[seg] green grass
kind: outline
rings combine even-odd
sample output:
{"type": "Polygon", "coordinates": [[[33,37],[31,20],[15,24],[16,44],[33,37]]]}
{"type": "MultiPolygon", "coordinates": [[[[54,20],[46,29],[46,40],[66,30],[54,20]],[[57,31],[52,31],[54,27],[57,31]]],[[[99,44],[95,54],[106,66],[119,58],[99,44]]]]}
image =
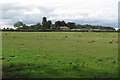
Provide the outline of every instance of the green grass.
{"type": "Polygon", "coordinates": [[[104,33],[100,32],[101,33],[91,32],[42,32],[4,32],[2,33],[3,39],[2,37],[3,47],[3,55],[3,77],[26,78],[115,78],[117,77],[118,65],[118,33],[107,33],[109,32],[104,33]]]}

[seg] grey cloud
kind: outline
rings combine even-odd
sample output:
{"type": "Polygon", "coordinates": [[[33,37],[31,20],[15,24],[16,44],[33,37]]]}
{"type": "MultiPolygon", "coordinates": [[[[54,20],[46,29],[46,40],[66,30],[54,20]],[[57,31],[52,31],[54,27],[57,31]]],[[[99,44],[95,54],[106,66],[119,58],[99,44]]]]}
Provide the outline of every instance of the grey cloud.
{"type": "MultiPolygon", "coordinates": [[[[56,8],[47,7],[47,5],[43,6],[41,5],[37,6],[33,5],[29,6],[16,3],[10,3],[6,4],[2,4],[2,18],[4,22],[6,19],[7,23],[4,25],[12,25],[17,21],[21,19],[26,24],[36,24],[37,22],[41,22],[42,17],[46,16],[49,20],[51,16],[51,18],[52,18],[60,16],[59,15],[60,14],[55,14],[53,13],[55,9],[56,10],[58,8],[54,7],[56,8]],[[38,14],[24,14],[24,11],[31,11],[33,9],[35,9],[33,8],[41,10],[40,11],[40,13],[38,14]]],[[[108,25],[113,26],[118,26],[115,24],[117,24],[116,22],[112,23],[114,22],[106,21],[105,20],[98,18],[96,18],[92,17],[94,18],[89,18],[89,14],[85,13],[81,13],[83,14],[79,14],[78,17],[79,15],[84,17],[81,19],[82,18],[76,19],[72,19],[68,18],[70,19],[65,19],[64,17],[64,15],[61,15],[62,17],[60,17],[59,18],[58,20],[64,20],[68,22],[69,21],[73,21],[77,23],[78,24],[82,24],[86,23],[94,25],[103,25],[110,26],[108,25]],[[63,17],[64,18],[64,19],[61,18],[63,17]]],[[[58,19],[54,19],[52,21],[54,22],[58,19]]]]}
{"type": "Polygon", "coordinates": [[[2,4],[2,19],[5,20],[12,20],[7,24],[4,25],[12,25],[17,21],[21,19],[21,21],[22,19],[24,23],[29,24],[35,24],[36,22],[40,22],[40,20],[41,20],[43,16],[49,17],[50,16],[49,12],[50,14],[53,10],[54,12],[54,9],[52,9],[40,6],[32,6],[34,5],[28,6],[24,6],[19,4],[13,3],[9,4],[11,3],[7,4],[2,4]],[[35,8],[35,9],[39,9],[41,13],[39,14],[24,14],[24,11],[30,11],[35,8]]]}

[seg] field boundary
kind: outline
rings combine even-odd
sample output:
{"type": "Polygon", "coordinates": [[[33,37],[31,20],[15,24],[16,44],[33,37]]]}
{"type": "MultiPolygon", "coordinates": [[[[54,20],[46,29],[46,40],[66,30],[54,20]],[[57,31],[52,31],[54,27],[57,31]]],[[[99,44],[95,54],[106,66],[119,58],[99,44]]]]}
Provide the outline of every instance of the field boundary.
{"type": "Polygon", "coordinates": [[[0,30],[3,32],[119,32],[117,31],[94,31],[82,30],[0,30]]]}

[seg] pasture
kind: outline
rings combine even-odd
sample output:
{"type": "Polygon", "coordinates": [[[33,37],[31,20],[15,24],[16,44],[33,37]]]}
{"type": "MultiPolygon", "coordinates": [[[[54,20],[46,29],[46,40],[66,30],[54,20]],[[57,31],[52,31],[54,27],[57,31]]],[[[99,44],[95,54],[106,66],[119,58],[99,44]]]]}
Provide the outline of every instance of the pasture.
{"type": "Polygon", "coordinates": [[[118,73],[118,42],[118,33],[106,32],[2,32],[2,51],[3,77],[6,78],[56,78],[116,78],[118,73]]]}

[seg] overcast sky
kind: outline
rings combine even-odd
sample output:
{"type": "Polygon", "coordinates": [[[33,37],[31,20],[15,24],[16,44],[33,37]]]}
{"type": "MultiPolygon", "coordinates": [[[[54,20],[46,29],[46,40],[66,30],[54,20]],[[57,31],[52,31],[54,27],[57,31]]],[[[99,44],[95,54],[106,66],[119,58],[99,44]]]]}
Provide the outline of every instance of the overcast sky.
{"type": "Polygon", "coordinates": [[[0,15],[2,16],[0,19],[0,28],[7,27],[12,27],[14,23],[18,21],[22,21],[26,24],[35,24],[39,22],[41,22],[42,17],[46,16],[48,20],[52,20],[54,22],[58,20],[63,20],[67,22],[69,21],[73,21],[77,23],[78,24],[84,24],[99,25],[115,27],[117,27],[118,23],[118,1],[120,0],[1,0],[0,3],[1,10],[0,11],[0,15]]]}

